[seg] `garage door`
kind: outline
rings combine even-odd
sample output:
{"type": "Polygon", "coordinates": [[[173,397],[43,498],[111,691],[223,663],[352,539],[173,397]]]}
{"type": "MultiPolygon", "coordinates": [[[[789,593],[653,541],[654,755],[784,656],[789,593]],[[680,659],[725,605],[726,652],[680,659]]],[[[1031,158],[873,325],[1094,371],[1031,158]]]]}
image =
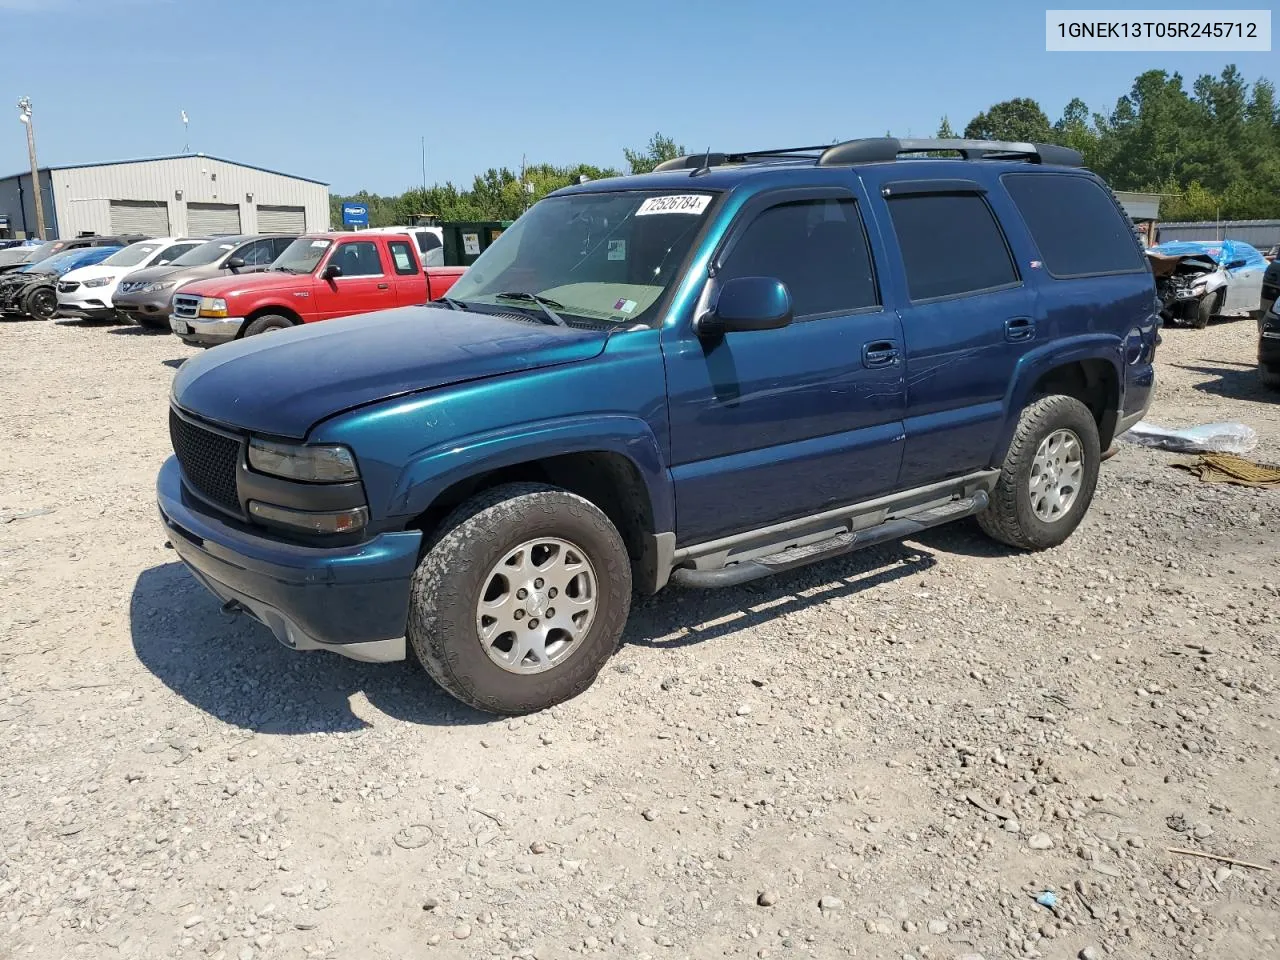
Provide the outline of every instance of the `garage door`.
{"type": "Polygon", "coordinates": [[[149,237],[163,237],[169,235],[168,205],[162,201],[142,201],[110,200],[111,232],[115,234],[139,234],[149,237]]]}
{"type": "Polygon", "coordinates": [[[279,206],[269,206],[263,205],[258,207],[258,229],[260,233],[272,233],[299,234],[306,232],[305,211],[303,207],[279,206]]]}
{"type": "Polygon", "coordinates": [[[188,203],[188,236],[198,236],[236,235],[241,233],[240,211],[238,205],[225,204],[197,203],[188,203]]]}

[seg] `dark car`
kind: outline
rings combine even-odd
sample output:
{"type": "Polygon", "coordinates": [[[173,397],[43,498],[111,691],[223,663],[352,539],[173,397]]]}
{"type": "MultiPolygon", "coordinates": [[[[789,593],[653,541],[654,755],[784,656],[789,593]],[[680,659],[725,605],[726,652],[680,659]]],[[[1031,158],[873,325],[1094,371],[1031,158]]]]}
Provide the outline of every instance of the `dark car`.
{"type": "Polygon", "coordinates": [[[1158,326],[1154,279],[1117,199],[1072,149],[1037,144],[879,138],[779,151],[688,156],[662,164],[653,173],[575,184],[541,200],[487,248],[442,301],[278,331],[224,345],[184,363],[175,376],[169,417],[174,452],[157,477],[158,507],[172,547],[226,609],[250,612],[293,649],[323,649],[374,662],[404,658],[409,647],[441,688],[474,707],[503,714],[536,711],[585,691],[618,645],[635,590],[732,586],[973,515],[992,539],[1032,551],[1061,545],[1084,519],[1111,439],[1140,419],[1152,401],[1158,326]]]}
{"type": "Polygon", "coordinates": [[[1259,320],[1267,314],[1280,298],[1280,260],[1274,260],[1268,264],[1263,276],[1261,288],[1259,320]]]}
{"type": "Polygon", "coordinates": [[[0,316],[28,316],[34,319],[51,319],[57,312],[56,286],[58,279],[69,271],[102,262],[123,247],[117,246],[95,246],[65,251],[6,275],[0,276],[0,316]]]}
{"type": "Polygon", "coordinates": [[[57,240],[49,240],[36,246],[18,247],[0,251],[0,275],[13,272],[64,252],[81,248],[109,246],[122,247],[147,238],[143,235],[93,235],[57,240]]]}
{"type": "Polygon", "coordinates": [[[1274,301],[1268,311],[1261,315],[1259,323],[1258,370],[1259,378],[1263,385],[1275,390],[1280,390],[1280,309],[1274,301]]]}

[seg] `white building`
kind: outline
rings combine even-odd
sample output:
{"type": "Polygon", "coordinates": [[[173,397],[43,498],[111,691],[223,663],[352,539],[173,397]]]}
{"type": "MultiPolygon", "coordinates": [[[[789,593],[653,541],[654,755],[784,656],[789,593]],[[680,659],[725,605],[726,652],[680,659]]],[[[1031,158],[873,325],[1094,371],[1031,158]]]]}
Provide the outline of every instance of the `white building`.
{"type": "MultiPolygon", "coordinates": [[[[107,234],[134,233],[156,236],[202,236],[280,232],[324,231],[330,227],[328,184],[200,154],[183,155],[106,163],[50,167],[39,170],[44,208],[45,236],[67,238],[87,233],[107,234]]],[[[30,172],[0,179],[0,236],[19,237],[37,234],[30,172]]]]}

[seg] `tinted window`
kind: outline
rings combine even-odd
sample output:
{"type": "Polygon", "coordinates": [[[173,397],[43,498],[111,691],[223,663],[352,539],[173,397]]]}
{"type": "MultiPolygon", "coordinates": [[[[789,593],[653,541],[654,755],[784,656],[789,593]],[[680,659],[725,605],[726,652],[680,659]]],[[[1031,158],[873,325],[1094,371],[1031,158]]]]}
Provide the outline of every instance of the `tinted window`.
{"type": "Polygon", "coordinates": [[[790,289],[795,317],[850,311],[879,304],[872,264],[859,214],[854,201],[832,199],[787,203],[771,207],[755,218],[732,246],[718,275],[721,280],[737,277],[760,276],[777,278],[790,289]]]}
{"type": "Polygon", "coordinates": [[[418,273],[417,259],[412,249],[408,243],[403,241],[393,241],[389,243],[389,247],[395,272],[401,275],[413,275],[418,273]]]}
{"type": "Polygon", "coordinates": [[[1016,282],[1018,277],[1002,232],[984,199],[976,194],[928,194],[893,198],[888,205],[902,254],[911,300],[922,300],[980,291],[1016,282]]]}
{"type": "Polygon", "coordinates": [[[378,275],[383,273],[380,257],[376,243],[369,241],[353,241],[341,245],[334,253],[330,262],[341,267],[343,277],[378,275]]]}
{"type": "Polygon", "coordinates": [[[416,236],[419,250],[424,254],[431,250],[438,248],[442,245],[440,240],[435,234],[428,232],[419,232],[416,236]]]}
{"type": "Polygon", "coordinates": [[[193,249],[200,244],[194,243],[181,243],[171,245],[160,253],[155,259],[152,264],[154,266],[166,265],[188,251],[193,249]]]}
{"type": "Polygon", "coordinates": [[[289,237],[275,237],[270,240],[271,245],[276,257],[282,254],[292,243],[295,238],[289,237]]]}
{"type": "Polygon", "coordinates": [[[257,241],[242,248],[238,255],[244,259],[247,265],[268,265],[277,257],[271,239],[257,241]]]}
{"type": "Polygon", "coordinates": [[[1102,186],[1087,177],[1049,174],[1020,174],[1001,177],[1003,182],[1025,220],[1039,250],[1045,267],[1053,276],[1064,277],[1144,269],[1143,259],[1134,240],[1132,227],[1102,186]]]}

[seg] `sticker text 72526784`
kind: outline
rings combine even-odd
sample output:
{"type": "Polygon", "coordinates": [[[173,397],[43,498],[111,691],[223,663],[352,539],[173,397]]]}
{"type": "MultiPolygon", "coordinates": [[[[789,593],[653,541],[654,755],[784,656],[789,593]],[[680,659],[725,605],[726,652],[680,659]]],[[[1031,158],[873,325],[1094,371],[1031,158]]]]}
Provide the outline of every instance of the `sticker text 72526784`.
{"type": "Polygon", "coordinates": [[[710,203],[712,197],[708,194],[672,194],[652,197],[645,200],[636,211],[636,216],[663,214],[690,214],[697,215],[702,213],[710,203]]]}

